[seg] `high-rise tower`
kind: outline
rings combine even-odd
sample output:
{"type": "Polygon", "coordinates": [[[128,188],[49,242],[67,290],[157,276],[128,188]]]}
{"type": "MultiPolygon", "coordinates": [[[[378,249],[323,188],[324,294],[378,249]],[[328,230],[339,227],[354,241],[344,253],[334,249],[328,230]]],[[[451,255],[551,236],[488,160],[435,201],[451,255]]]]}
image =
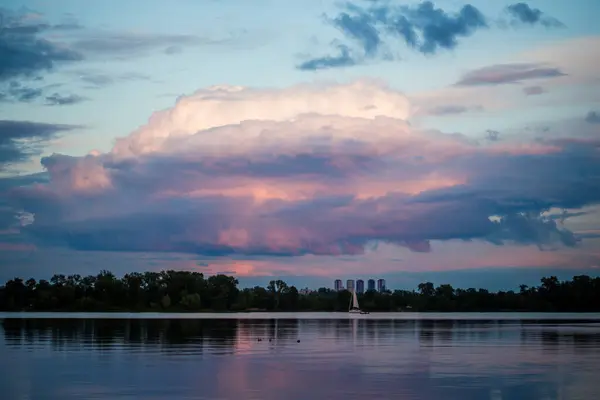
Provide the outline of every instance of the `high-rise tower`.
{"type": "Polygon", "coordinates": [[[343,286],[342,281],[341,279],[336,279],[334,282],[334,289],[335,291],[339,291],[343,290],[343,286]]]}
{"type": "Polygon", "coordinates": [[[374,291],[376,287],[375,284],[375,280],[373,279],[369,279],[368,282],[367,290],[372,291],[374,291]]]}
{"type": "Polygon", "coordinates": [[[356,290],[357,294],[361,294],[364,293],[364,280],[360,279],[359,278],[356,282],[356,290]]]}
{"type": "Polygon", "coordinates": [[[352,292],[355,289],[354,280],[350,279],[349,278],[346,282],[346,288],[347,290],[352,292]]]}

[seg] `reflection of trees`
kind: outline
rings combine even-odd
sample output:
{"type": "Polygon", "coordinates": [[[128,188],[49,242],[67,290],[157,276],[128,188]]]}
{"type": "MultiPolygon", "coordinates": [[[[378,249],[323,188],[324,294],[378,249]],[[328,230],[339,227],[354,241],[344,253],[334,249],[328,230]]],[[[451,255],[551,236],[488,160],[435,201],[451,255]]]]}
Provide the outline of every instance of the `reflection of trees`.
{"type": "Polygon", "coordinates": [[[108,350],[121,346],[130,346],[168,348],[172,351],[185,348],[196,348],[200,351],[207,346],[214,350],[229,352],[234,351],[237,341],[255,342],[259,339],[278,345],[294,344],[297,339],[330,338],[341,344],[350,341],[366,346],[388,342],[417,340],[423,347],[448,346],[458,343],[473,343],[495,341],[520,341],[522,346],[541,346],[547,351],[553,351],[562,346],[572,346],[582,351],[600,346],[600,333],[595,326],[566,322],[541,325],[535,321],[404,320],[347,319],[327,320],[269,319],[131,319],[8,319],[1,321],[7,345],[27,345],[49,344],[57,350],[77,347],[82,344],[97,350],[108,350]]]}
{"type": "Polygon", "coordinates": [[[600,347],[600,331],[598,331],[598,324],[582,324],[562,322],[544,325],[540,325],[533,322],[528,323],[524,322],[520,332],[521,344],[526,346],[537,345],[541,345],[546,352],[551,351],[557,351],[561,348],[567,346],[572,346],[577,351],[586,352],[592,349],[596,349],[600,347]]]}
{"type": "Polygon", "coordinates": [[[97,349],[110,348],[115,346],[132,345],[150,345],[167,346],[172,348],[178,345],[201,345],[205,343],[210,346],[225,349],[233,349],[239,321],[226,319],[210,320],[176,319],[135,319],[129,320],[117,319],[6,319],[1,322],[7,344],[36,343],[50,343],[53,347],[58,349],[68,347],[76,348],[83,343],[97,349]]]}

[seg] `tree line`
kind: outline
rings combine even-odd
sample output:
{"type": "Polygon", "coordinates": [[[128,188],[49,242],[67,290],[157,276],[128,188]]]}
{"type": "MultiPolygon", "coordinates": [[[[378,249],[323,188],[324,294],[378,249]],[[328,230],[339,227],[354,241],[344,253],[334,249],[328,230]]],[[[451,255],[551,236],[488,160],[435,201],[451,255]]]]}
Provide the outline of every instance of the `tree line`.
{"type": "MultiPolygon", "coordinates": [[[[15,278],[8,281],[0,289],[0,311],[162,311],[166,312],[205,311],[347,311],[351,293],[345,290],[337,291],[325,287],[304,295],[282,280],[271,280],[266,286],[240,289],[236,277],[221,274],[205,277],[202,273],[170,270],[158,272],[130,273],[119,278],[109,271],[104,270],[95,276],[66,275],[55,274],[49,281],[15,278]]],[[[600,278],[581,275],[566,281],[560,281],[554,276],[542,278],[538,286],[521,285],[519,291],[505,291],[491,292],[485,289],[457,289],[448,284],[436,286],[430,282],[422,283],[414,290],[400,290],[380,292],[370,291],[358,295],[361,308],[370,311],[395,311],[484,312],[498,311],[565,312],[587,312],[600,311],[600,278]]]]}

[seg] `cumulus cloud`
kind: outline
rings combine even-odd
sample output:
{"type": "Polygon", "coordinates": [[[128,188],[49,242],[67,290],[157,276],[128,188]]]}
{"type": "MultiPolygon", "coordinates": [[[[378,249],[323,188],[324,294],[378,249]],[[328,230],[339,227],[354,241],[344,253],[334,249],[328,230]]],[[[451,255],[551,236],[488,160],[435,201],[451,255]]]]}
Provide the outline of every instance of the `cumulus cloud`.
{"type": "Polygon", "coordinates": [[[42,160],[50,182],[10,189],[8,196],[12,208],[34,215],[34,221],[21,230],[37,244],[67,246],[79,250],[184,252],[212,256],[233,255],[277,255],[281,256],[362,254],[372,243],[385,242],[419,251],[431,251],[431,241],[456,239],[469,240],[480,239],[496,244],[512,242],[549,248],[576,245],[578,238],[542,213],[552,208],[576,209],[600,201],[599,157],[597,149],[578,144],[487,142],[483,145],[458,134],[416,130],[407,121],[411,115],[411,106],[404,95],[376,82],[360,81],[349,84],[328,86],[306,85],[274,90],[233,87],[211,87],[179,99],[173,108],[154,113],[147,124],[118,141],[109,153],[93,152],[82,158],[56,154],[42,160]]]}
{"type": "Polygon", "coordinates": [[[535,79],[545,79],[562,77],[566,75],[559,68],[538,63],[514,63],[512,64],[499,64],[484,67],[467,72],[456,84],[458,86],[473,86],[494,85],[513,84],[535,79]]]}

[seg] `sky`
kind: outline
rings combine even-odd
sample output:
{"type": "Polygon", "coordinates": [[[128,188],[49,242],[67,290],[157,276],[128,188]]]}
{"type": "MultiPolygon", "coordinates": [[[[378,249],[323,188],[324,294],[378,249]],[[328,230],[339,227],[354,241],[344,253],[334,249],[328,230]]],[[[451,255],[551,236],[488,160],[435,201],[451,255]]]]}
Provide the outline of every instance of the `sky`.
{"type": "Polygon", "coordinates": [[[599,275],[600,265],[600,27],[595,20],[600,4],[593,0],[509,2],[476,0],[468,3],[452,0],[430,2],[380,0],[344,1],[207,0],[203,1],[77,0],[29,1],[3,0],[0,11],[0,280],[17,276],[47,278],[56,273],[95,274],[104,268],[119,274],[134,271],[177,269],[234,274],[243,285],[263,284],[279,277],[297,286],[332,286],[335,278],[387,278],[388,287],[412,288],[424,280],[464,287],[517,288],[520,283],[536,284],[542,276],[599,275]]]}

